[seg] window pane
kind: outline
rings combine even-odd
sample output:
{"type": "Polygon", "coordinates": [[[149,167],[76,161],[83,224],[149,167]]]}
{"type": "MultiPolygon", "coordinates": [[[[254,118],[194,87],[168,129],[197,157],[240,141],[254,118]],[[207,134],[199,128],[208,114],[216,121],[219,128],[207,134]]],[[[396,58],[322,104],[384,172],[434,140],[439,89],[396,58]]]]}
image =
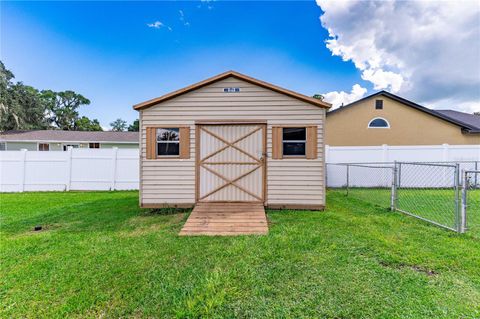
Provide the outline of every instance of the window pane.
{"type": "Polygon", "coordinates": [[[49,144],[42,143],[40,144],[39,145],[39,151],[49,151],[49,144]]]}
{"type": "Polygon", "coordinates": [[[6,143],[2,142],[1,144],[0,142],[0,151],[5,151],[6,149],[6,143]]]}
{"type": "Polygon", "coordinates": [[[170,156],[174,155],[177,156],[179,155],[179,143],[158,143],[157,146],[157,155],[162,156],[170,156]]]}
{"type": "Polygon", "coordinates": [[[89,143],[89,148],[99,148],[99,143],[89,143]]]}
{"type": "Polygon", "coordinates": [[[300,155],[304,156],[305,154],[305,143],[300,143],[284,142],[283,145],[283,155],[300,155]]]}
{"type": "Polygon", "coordinates": [[[157,130],[157,141],[179,141],[179,128],[160,128],[158,129],[157,130]]]}
{"type": "Polygon", "coordinates": [[[369,125],[369,127],[388,127],[388,123],[385,120],[381,119],[376,119],[372,121],[371,121],[369,125]]]}
{"type": "Polygon", "coordinates": [[[283,140],[306,140],[306,128],[283,128],[283,140]]]}
{"type": "Polygon", "coordinates": [[[375,104],[376,109],[383,109],[383,100],[377,100],[376,99],[375,104]]]}

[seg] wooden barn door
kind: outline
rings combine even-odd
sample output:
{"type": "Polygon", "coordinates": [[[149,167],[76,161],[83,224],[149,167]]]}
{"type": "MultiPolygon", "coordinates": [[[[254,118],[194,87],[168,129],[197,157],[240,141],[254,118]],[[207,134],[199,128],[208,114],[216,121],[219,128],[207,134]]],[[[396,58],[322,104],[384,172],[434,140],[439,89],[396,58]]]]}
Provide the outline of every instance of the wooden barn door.
{"type": "Polygon", "coordinates": [[[264,202],[265,192],[265,133],[266,129],[264,124],[230,124],[226,125],[199,125],[197,129],[198,136],[197,141],[197,201],[202,202],[264,202]]]}

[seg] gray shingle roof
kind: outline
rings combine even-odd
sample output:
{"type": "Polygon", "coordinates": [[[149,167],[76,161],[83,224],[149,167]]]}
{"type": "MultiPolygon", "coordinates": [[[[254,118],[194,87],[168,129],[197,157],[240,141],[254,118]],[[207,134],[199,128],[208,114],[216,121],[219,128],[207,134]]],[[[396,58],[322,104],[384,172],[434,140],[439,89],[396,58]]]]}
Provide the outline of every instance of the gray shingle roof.
{"type": "Polygon", "coordinates": [[[123,132],[101,131],[73,131],[51,130],[30,130],[28,131],[10,131],[0,132],[0,141],[46,141],[77,142],[110,142],[133,143],[138,143],[139,139],[139,132],[123,132]]]}
{"type": "Polygon", "coordinates": [[[435,111],[460,122],[462,122],[468,125],[473,129],[476,130],[480,130],[480,116],[468,113],[461,112],[453,110],[435,110],[435,111]]]}

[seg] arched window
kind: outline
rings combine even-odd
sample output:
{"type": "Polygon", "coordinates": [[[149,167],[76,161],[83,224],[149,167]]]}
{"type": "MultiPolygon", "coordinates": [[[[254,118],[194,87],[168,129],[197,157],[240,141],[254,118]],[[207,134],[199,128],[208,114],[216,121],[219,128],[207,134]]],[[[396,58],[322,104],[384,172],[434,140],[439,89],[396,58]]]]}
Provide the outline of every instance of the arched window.
{"type": "Polygon", "coordinates": [[[368,125],[368,128],[390,128],[390,126],[387,120],[382,118],[375,118],[371,120],[368,125]]]}

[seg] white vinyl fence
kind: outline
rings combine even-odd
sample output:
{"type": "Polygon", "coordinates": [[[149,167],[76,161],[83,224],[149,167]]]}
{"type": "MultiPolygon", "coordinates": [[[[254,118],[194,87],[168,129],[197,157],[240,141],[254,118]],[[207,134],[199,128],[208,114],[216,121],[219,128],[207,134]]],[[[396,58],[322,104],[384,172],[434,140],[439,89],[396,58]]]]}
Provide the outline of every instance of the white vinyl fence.
{"type": "Polygon", "coordinates": [[[110,149],[71,149],[67,151],[53,151],[49,152],[33,151],[0,151],[0,192],[41,191],[95,190],[119,190],[138,189],[139,181],[139,149],[121,149],[114,148],[110,149]]]}
{"type": "MultiPolygon", "coordinates": [[[[459,169],[472,170],[480,169],[480,145],[444,145],[418,146],[390,146],[386,145],[361,147],[332,147],[326,146],[327,174],[327,187],[343,187],[348,184],[355,187],[388,187],[392,182],[391,168],[395,162],[422,162],[459,164],[459,169]],[[346,163],[351,163],[356,165],[342,165],[346,163]],[[364,166],[371,167],[366,170],[364,166]]],[[[404,187],[425,187],[432,186],[430,181],[427,177],[419,178],[422,173],[417,170],[404,170],[402,174],[404,187]]],[[[437,178],[434,182],[435,187],[451,187],[455,180],[445,177],[440,184],[437,178]]],[[[440,171],[450,169],[439,166],[435,170],[440,171]]],[[[450,176],[446,171],[444,176],[450,176]]]]}
{"type": "MultiPolygon", "coordinates": [[[[0,192],[45,191],[86,190],[113,190],[138,189],[139,183],[139,149],[118,149],[72,149],[66,152],[58,151],[47,152],[33,151],[0,151],[0,192]]],[[[480,145],[444,145],[427,146],[392,146],[344,147],[332,147],[326,146],[326,157],[327,163],[391,163],[395,161],[404,162],[460,162],[461,169],[472,170],[478,170],[480,158],[480,145]]],[[[345,183],[345,166],[327,165],[327,187],[342,187],[345,183]]],[[[362,178],[361,174],[372,174],[373,170],[369,173],[363,173],[364,170],[353,168],[351,172],[351,181],[357,180],[363,183],[372,179],[362,178]]],[[[382,172],[385,185],[391,185],[391,175],[382,172]]],[[[357,186],[374,186],[361,184],[357,186]]],[[[385,171],[378,167],[378,171],[385,171]]]]}

